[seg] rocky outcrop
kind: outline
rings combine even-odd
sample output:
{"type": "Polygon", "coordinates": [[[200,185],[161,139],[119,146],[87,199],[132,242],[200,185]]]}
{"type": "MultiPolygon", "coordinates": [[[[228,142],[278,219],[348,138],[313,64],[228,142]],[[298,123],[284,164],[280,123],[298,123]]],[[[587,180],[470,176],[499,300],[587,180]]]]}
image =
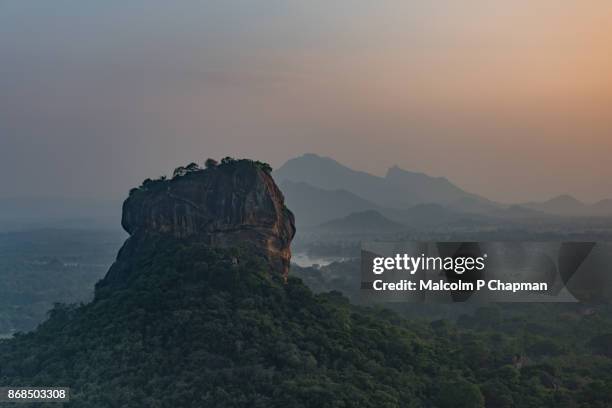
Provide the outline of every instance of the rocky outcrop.
{"type": "Polygon", "coordinates": [[[249,160],[231,160],[204,170],[192,171],[169,180],[146,180],[141,187],[132,190],[129,197],[123,204],[122,226],[131,235],[120,252],[116,261],[101,284],[108,283],[121,278],[133,253],[143,246],[143,242],[159,236],[171,237],[181,240],[196,240],[212,247],[224,248],[245,247],[267,260],[272,270],[286,278],[290,262],[290,243],[295,233],[294,215],[284,206],[284,198],[265,165],[249,160]]]}

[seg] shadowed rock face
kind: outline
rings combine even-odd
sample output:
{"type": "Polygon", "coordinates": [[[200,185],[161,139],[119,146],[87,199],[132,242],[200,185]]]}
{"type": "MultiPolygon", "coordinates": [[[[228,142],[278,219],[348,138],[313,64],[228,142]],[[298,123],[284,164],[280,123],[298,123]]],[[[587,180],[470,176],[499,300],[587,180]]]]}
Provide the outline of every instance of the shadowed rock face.
{"type": "Polygon", "coordinates": [[[123,204],[122,226],[130,235],[102,284],[120,279],[133,252],[138,250],[144,240],[158,236],[170,236],[174,238],[195,240],[218,248],[248,247],[266,259],[274,271],[287,276],[291,257],[290,243],[295,233],[294,216],[284,205],[284,198],[271,176],[258,165],[250,160],[240,160],[204,170],[197,171],[169,180],[146,181],[140,188],[132,190],[129,197],[123,204]]]}

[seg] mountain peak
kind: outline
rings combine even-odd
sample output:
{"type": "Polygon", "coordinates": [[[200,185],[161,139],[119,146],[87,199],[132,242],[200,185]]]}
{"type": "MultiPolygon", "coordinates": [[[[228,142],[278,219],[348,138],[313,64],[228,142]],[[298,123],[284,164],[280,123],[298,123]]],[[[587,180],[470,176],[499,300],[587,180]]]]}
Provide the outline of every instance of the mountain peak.
{"type": "Polygon", "coordinates": [[[588,215],[591,210],[589,206],[569,194],[562,194],[542,202],[532,202],[523,204],[523,206],[528,208],[546,213],[557,215],[567,216],[588,215]]]}
{"type": "MultiPolygon", "coordinates": [[[[290,178],[295,172],[313,171],[317,170],[331,172],[329,171],[347,173],[356,171],[327,156],[323,156],[313,153],[305,153],[303,155],[290,159],[277,170],[275,174],[280,175],[281,178],[290,178]],[[290,177],[285,177],[286,175],[290,177]]],[[[303,181],[301,180],[293,180],[296,181],[303,181]]]]}
{"type": "Polygon", "coordinates": [[[572,196],[568,194],[561,194],[546,201],[549,203],[563,203],[574,204],[583,205],[584,203],[572,196]]]}
{"type": "Polygon", "coordinates": [[[388,168],[388,169],[386,174],[387,176],[391,174],[400,173],[421,174],[423,173],[414,172],[406,170],[400,167],[399,165],[395,164],[388,168]]]}
{"type": "Polygon", "coordinates": [[[395,165],[388,170],[385,177],[381,177],[364,172],[352,169],[330,158],[310,153],[289,160],[274,173],[277,180],[282,181],[304,182],[316,188],[332,191],[342,189],[375,204],[380,207],[395,208],[408,208],[420,203],[436,203],[447,205],[469,198],[489,203],[487,200],[465,191],[442,177],[432,177],[422,173],[406,171],[395,165]]]}
{"type": "Polygon", "coordinates": [[[299,158],[312,159],[322,159],[333,160],[329,158],[319,155],[315,153],[305,153],[299,158]]]}

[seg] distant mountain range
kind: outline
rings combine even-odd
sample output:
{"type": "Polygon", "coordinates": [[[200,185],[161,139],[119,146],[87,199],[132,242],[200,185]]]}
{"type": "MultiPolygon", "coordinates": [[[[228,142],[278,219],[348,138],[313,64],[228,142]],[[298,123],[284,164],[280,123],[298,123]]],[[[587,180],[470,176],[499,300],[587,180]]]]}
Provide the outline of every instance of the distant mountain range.
{"type": "Polygon", "coordinates": [[[359,218],[361,224],[368,223],[374,214],[366,210],[376,210],[379,215],[394,223],[425,226],[455,220],[458,213],[468,213],[479,214],[503,211],[503,206],[464,190],[442,177],[432,177],[422,173],[406,171],[396,166],[389,169],[384,177],[375,176],[368,173],[351,169],[330,158],[312,154],[307,154],[290,160],[273,173],[285,195],[288,206],[295,212],[297,224],[305,226],[315,226],[334,220],[327,227],[343,225],[348,219],[355,223],[359,218]]]}
{"type": "Polygon", "coordinates": [[[432,177],[425,174],[407,171],[395,166],[389,169],[385,177],[381,177],[347,167],[330,158],[319,156],[315,154],[306,154],[299,157],[291,159],[274,172],[275,179],[281,183],[287,180],[306,183],[314,187],[327,190],[344,190],[352,193],[382,207],[406,208],[423,203],[436,203],[450,205],[463,202],[467,203],[472,202],[479,205],[485,204],[494,206],[495,204],[484,198],[463,190],[442,177],[432,177]]]}
{"type": "Polygon", "coordinates": [[[533,202],[521,204],[522,207],[550,214],[565,216],[607,216],[612,215],[612,199],[605,199],[593,204],[587,204],[569,195],[564,194],[543,202],[533,202]]]}
{"type": "Polygon", "coordinates": [[[341,220],[353,213],[361,213],[357,218],[364,217],[364,211],[375,210],[390,221],[408,225],[427,225],[456,221],[462,217],[486,217],[510,219],[555,216],[612,216],[612,200],[604,200],[592,205],[586,204],[568,195],[560,196],[544,202],[534,202],[511,205],[504,205],[464,190],[443,177],[434,177],[421,173],[404,170],[396,166],[391,167],[383,177],[352,169],[330,158],[312,154],[306,154],[289,160],[273,173],[284,193],[289,207],[295,212],[298,225],[316,226],[334,220],[333,225],[341,225],[341,220]]]}
{"type": "Polygon", "coordinates": [[[360,212],[352,213],[344,217],[327,222],[319,226],[323,230],[329,230],[339,232],[370,233],[405,231],[406,226],[391,220],[387,218],[375,210],[367,210],[360,212]]]}
{"type": "MultiPolygon", "coordinates": [[[[546,217],[612,217],[612,200],[608,199],[592,204],[584,203],[569,195],[561,195],[546,201],[504,205],[465,190],[443,177],[433,177],[422,173],[408,171],[393,165],[383,177],[352,169],[330,158],[312,154],[306,154],[289,160],[272,174],[285,196],[288,207],[296,214],[296,223],[300,226],[316,226],[333,221],[339,221],[352,214],[356,214],[352,219],[372,216],[368,211],[373,210],[390,221],[401,225],[424,228],[460,223],[483,222],[495,224],[501,220],[528,220],[546,217]]],[[[84,198],[44,197],[18,197],[14,198],[0,198],[0,231],[28,230],[42,228],[120,229],[120,215],[121,201],[84,198]]]]}
{"type": "Polygon", "coordinates": [[[296,182],[285,180],[279,183],[287,205],[297,216],[295,221],[300,225],[306,225],[313,226],[354,213],[370,210],[380,209],[379,206],[369,201],[343,189],[327,190],[316,187],[304,182],[296,182]]]}

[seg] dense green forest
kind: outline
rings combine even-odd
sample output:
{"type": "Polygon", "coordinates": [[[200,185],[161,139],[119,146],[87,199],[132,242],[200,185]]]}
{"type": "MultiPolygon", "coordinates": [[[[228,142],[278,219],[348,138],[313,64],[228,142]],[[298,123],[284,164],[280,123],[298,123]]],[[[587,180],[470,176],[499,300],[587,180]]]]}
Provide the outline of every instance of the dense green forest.
{"type": "Polygon", "coordinates": [[[134,269],[123,282],[98,286],[94,302],[80,306],[57,305],[37,331],[0,342],[0,383],[7,385],[70,386],[74,392],[70,407],[186,407],[190,406],[243,407],[609,407],[612,403],[611,310],[603,308],[536,305],[526,313],[517,308],[508,314],[502,307],[487,307],[457,322],[408,320],[387,309],[355,307],[338,292],[315,295],[296,277],[283,284],[281,277],[269,273],[265,263],[242,250],[214,250],[201,243],[158,238],[139,250],[130,267],[134,269]]]}
{"type": "Polygon", "coordinates": [[[114,259],[125,234],[119,231],[89,230],[68,230],[45,229],[32,231],[0,233],[0,322],[0,337],[8,336],[15,332],[32,330],[45,318],[48,311],[55,302],[71,303],[88,301],[92,299],[94,283],[103,277],[114,259]]]}

